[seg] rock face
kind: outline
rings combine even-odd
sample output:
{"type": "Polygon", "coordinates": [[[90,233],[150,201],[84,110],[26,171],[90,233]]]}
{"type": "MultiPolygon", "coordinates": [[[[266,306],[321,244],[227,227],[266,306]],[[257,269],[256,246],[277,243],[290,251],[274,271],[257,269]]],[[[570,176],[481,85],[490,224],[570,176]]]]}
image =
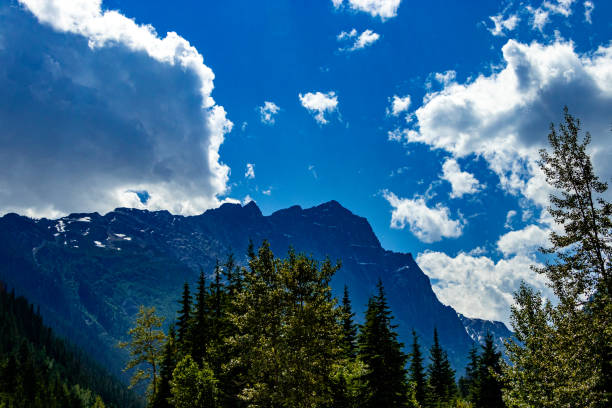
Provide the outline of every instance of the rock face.
{"type": "Polygon", "coordinates": [[[461,372],[472,341],[455,310],[438,302],[427,277],[408,253],[396,253],[383,249],[366,219],[355,215],[334,200],[309,209],[294,206],[264,217],[254,201],[246,205],[226,204],[197,216],[176,216],[166,212],[119,208],[103,216],[96,214],[73,214],[57,220],[35,220],[13,214],[4,215],[0,220],[0,279],[41,306],[45,318],[60,331],[99,356],[103,362],[118,370],[123,359],[114,344],[125,335],[140,304],[154,305],[170,320],[174,319],[183,282],[195,283],[199,268],[211,271],[217,258],[224,260],[230,251],[243,263],[250,238],[256,246],[267,238],[276,256],[284,256],[290,247],[319,259],[341,260],[343,266],[331,282],[335,294],[340,295],[344,284],[348,285],[356,312],[361,315],[378,279],[383,280],[402,341],[408,346],[412,341],[411,329],[416,331],[423,346],[429,347],[434,327],[438,329],[441,341],[456,369],[461,372]]]}
{"type": "Polygon", "coordinates": [[[459,313],[458,316],[464,326],[467,333],[474,341],[484,346],[484,340],[487,333],[490,333],[493,338],[496,349],[505,353],[505,346],[504,342],[505,340],[514,338],[514,333],[508,329],[506,325],[503,322],[479,319],[477,318],[469,318],[459,313]]]}

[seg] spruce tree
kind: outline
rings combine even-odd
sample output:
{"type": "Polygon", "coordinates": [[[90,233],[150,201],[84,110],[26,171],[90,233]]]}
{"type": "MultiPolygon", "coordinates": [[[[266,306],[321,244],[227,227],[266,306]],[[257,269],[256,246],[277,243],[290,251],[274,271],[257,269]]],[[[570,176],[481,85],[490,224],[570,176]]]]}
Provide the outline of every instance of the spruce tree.
{"type": "Polygon", "coordinates": [[[468,363],[465,376],[459,380],[459,385],[461,396],[471,401],[475,401],[475,395],[479,381],[480,358],[478,354],[478,349],[475,343],[473,344],[469,352],[468,363]]]}
{"type": "Polygon", "coordinates": [[[206,281],[206,276],[201,268],[198,281],[197,290],[195,297],[196,302],[194,306],[193,320],[191,324],[191,330],[190,337],[192,341],[191,350],[192,357],[197,363],[201,363],[203,359],[207,358],[207,351],[210,341],[210,328],[206,281]]]}
{"type": "Polygon", "coordinates": [[[357,326],[353,320],[355,315],[352,311],[351,303],[347,286],[345,284],[341,308],[342,314],[343,340],[343,347],[346,357],[350,358],[354,358],[356,355],[357,344],[356,346],[357,326]]]}
{"type": "Polygon", "coordinates": [[[172,408],[170,401],[172,397],[171,386],[172,375],[177,363],[177,357],[178,355],[176,333],[173,325],[171,326],[164,346],[162,359],[160,365],[160,376],[158,389],[152,404],[152,408],[172,408]]]}
{"type": "Polygon", "coordinates": [[[426,398],[427,387],[422,354],[415,329],[412,332],[413,337],[412,350],[410,356],[410,369],[409,367],[410,380],[414,385],[414,390],[415,398],[420,405],[424,405],[426,398]]]}
{"type": "Polygon", "coordinates": [[[428,376],[429,400],[431,406],[444,406],[452,401],[456,391],[454,372],[450,365],[446,351],[443,350],[439,343],[437,329],[434,328],[434,343],[430,350],[430,364],[428,368],[428,376]]]}
{"type": "Polygon", "coordinates": [[[482,353],[479,359],[479,363],[477,376],[478,380],[475,389],[476,391],[474,400],[475,408],[506,408],[502,398],[502,385],[499,379],[501,372],[501,353],[496,351],[491,333],[487,333],[485,339],[485,343],[482,347],[482,353]]]}
{"type": "Polygon", "coordinates": [[[367,389],[367,395],[365,396],[364,407],[402,407],[407,405],[407,398],[408,390],[405,366],[408,358],[402,351],[403,346],[397,339],[396,326],[391,324],[392,316],[386,298],[382,282],[380,279],[377,285],[378,294],[369,299],[366,315],[365,323],[359,334],[359,358],[369,367],[364,377],[367,389]]]}
{"type": "Polygon", "coordinates": [[[192,301],[189,286],[185,281],[182,297],[180,302],[181,308],[178,313],[179,313],[177,324],[178,330],[178,336],[177,338],[179,349],[188,353],[190,350],[190,343],[189,339],[192,309],[191,305],[192,301]]]}

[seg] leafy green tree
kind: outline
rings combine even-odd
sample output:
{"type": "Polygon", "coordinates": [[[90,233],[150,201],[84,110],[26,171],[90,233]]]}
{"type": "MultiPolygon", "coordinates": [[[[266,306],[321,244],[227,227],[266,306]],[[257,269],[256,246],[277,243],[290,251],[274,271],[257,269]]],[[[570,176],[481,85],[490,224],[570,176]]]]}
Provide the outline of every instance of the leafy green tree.
{"type": "Polygon", "coordinates": [[[345,285],[344,290],[341,309],[342,313],[342,320],[343,338],[342,338],[344,353],[349,358],[353,358],[356,356],[357,348],[356,339],[357,341],[357,326],[354,322],[355,313],[353,313],[347,285],[345,285]]]}
{"type": "Polygon", "coordinates": [[[502,398],[502,384],[500,380],[501,370],[501,353],[496,351],[492,335],[488,332],[485,338],[485,343],[482,347],[482,353],[478,360],[479,364],[477,374],[477,382],[474,383],[473,387],[475,390],[473,401],[476,408],[506,408],[502,398]]]}
{"type": "Polygon", "coordinates": [[[439,407],[448,406],[453,400],[456,393],[456,387],[454,375],[454,370],[451,368],[446,351],[443,350],[439,343],[437,329],[434,329],[434,343],[430,350],[430,363],[428,367],[428,401],[427,405],[435,407],[439,407]]]}
{"type": "Polygon", "coordinates": [[[217,397],[217,381],[214,376],[213,372],[206,363],[203,363],[201,368],[188,354],[179,362],[174,370],[171,383],[172,401],[173,405],[177,408],[213,408],[217,406],[216,395],[217,397]]]}
{"type": "Polygon", "coordinates": [[[427,385],[423,362],[422,354],[416,331],[412,330],[413,339],[412,348],[410,356],[409,378],[413,385],[414,392],[414,396],[417,402],[422,406],[425,404],[426,400],[427,385]]]}
{"type": "Polygon", "coordinates": [[[540,166],[548,182],[556,191],[551,196],[548,211],[558,225],[550,235],[550,247],[542,250],[547,259],[546,266],[534,269],[547,277],[558,300],[556,306],[542,299],[541,294],[523,285],[515,295],[515,305],[512,309],[511,321],[518,341],[511,341],[507,348],[511,363],[504,371],[503,377],[508,386],[503,395],[508,406],[569,407],[608,407],[612,402],[612,276],[610,270],[612,255],[612,205],[604,199],[607,185],[595,175],[587,150],[591,135],[580,136],[580,122],[569,114],[566,107],[563,122],[556,128],[552,123],[548,137],[550,150],[541,150],[540,166]]]}
{"type": "Polygon", "coordinates": [[[157,394],[158,374],[158,368],[162,355],[163,345],[166,337],[161,328],[164,318],[156,315],[155,311],[155,307],[148,308],[140,306],[136,321],[135,326],[128,331],[128,335],[131,337],[130,341],[119,343],[119,347],[128,349],[131,358],[127,363],[124,371],[136,369],[130,381],[130,389],[143,382],[149,381],[148,391],[151,399],[157,394]]]}
{"type": "Polygon", "coordinates": [[[379,279],[377,286],[378,293],[369,300],[364,323],[359,335],[359,357],[368,367],[364,380],[367,385],[367,392],[364,403],[365,407],[402,407],[407,405],[408,388],[405,369],[407,357],[402,351],[403,346],[397,339],[396,326],[391,323],[392,317],[386,298],[382,281],[379,279]]]}

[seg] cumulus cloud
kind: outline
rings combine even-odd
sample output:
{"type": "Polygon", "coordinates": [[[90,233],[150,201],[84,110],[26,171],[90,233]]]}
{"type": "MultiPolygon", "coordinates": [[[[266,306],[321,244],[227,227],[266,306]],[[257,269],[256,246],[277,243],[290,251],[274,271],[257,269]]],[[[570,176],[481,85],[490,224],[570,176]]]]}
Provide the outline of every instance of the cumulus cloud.
{"type": "Polygon", "coordinates": [[[250,163],[247,163],[246,165],[246,169],[244,177],[248,179],[253,179],[255,178],[254,165],[250,163]]]}
{"type": "Polygon", "coordinates": [[[474,194],[483,188],[473,174],[467,172],[461,171],[459,165],[455,159],[449,158],[443,163],[442,167],[443,173],[441,177],[442,179],[447,181],[451,184],[452,190],[450,194],[450,198],[460,198],[466,194],[474,194]]]}
{"type": "Polygon", "coordinates": [[[585,21],[587,21],[590,25],[592,22],[592,13],[595,7],[593,2],[591,1],[585,1],[583,5],[584,5],[585,12],[584,10],[585,21]]]}
{"type": "Polygon", "coordinates": [[[544,277],[531,270],[531,265],[540,265],[531,257],[523,255],[517,255],[507,259],[502,259],[496,262],[485,256],[478,256],[462,253],[452,257],[441,252],[427,251],[418,255],[416,261],[423,270],[432,280],[432,287],[440,301],[451,306],[459,312],[467,316],[502,321],[509,325],[510,306],[513,302],[513,293],[519,288],[521,281],[527,282],[542,292],[546,296],[552,299],[552,293],[546,285],[546,281],[544,277]]]}
{"type": "Polygon", "coordinates": [[[572,13],[572,6],[575,0],[547,0],[542,3],[542,7],[554,13],[563,15],[565,17],[569,17],[572,13]]]}
{"type": "Polygon", "coordinates": [[[512,229],[512,225],[514,217],[517,215],[517,211],[513,210],[511,210],[507,212],[504,228],[508,229],[512,229]]]}
{"type": "Polygon", "coordinates": [[[455,238],[462,235],[463,223],[461,220],[455,220],[451,218],[449,209],[440,204],[430,208],[422,197],[416,197],[412,199],[403,198],[399,198],[392,192],[385,191],[383,195],[392,207],[391,228],[402,229],[408,225],[411,232],[420,240],[426,243],[430,243],[442,240],[444,238],[455,238]]]}
{"type": "Polygon", "coordinates": [[[260,119],[262,123],[271,125],[275,123],[275,116],[281,109],[273,102],[265,101],[263,106],[258,107],[258,111],[260,115],[260,119]]]}
{"type": "Polygon", "coordinates": [[[520,230],[512,231],[506,233],[500,237],[497,243],[497,247],[506,257],[512,255],[528,255],[533,253],[541,247],[547,246],[550,230],[537,225],[530,225],[520,230]]]}
{"type": "Polygon", "coordinates": [[[218,196],[225,193],[229,168],[220,162],[219,148],[232,125],[226,118],[224,109],[216,104],[211,96],[214,76],[212,70],[204,64],[202,55],[184,39],[174,32],[160,38],[152,26],[138,24],[116,11],[103,11],[99,1],[21,0],[22,7],[0,5],[0,37],[4,40],[0,52],[0,86],[4,95],[0,100],[1,143],[0,160],[3,164],[3,176],[0,180],[0,213],[14,211],[34,216],[56,216],[74,211],[107,211],[119,206],[169,210],[176,213],[194,214],[219,204],[218,196]],[[144,191],[148,196],[148,200],[140,200],[144,191]]]}
{"type": "Polygon", "coordinates": [[[402,0],[348,0],[345,2],[342,0],[331,0],[335,8],[339,8],[345,4],[352,9],[368,13],[373,17],[380,17],[382,21],[397,16],[397,11],[402,0]]]}
{"type": "Polygon", "coordinates": [[[517,15],[512,15],[505,18],[500,14],[494,16],[490,16],[489,19],[494,23],[494,27],[488,29],[492,35],[497,36],[504,36],[506,31],[513,31],[517,25],[520,20],[517,15]]]}
{"type": "Polygon", "coordinates": [[[498,175],[502,187],[508,192],[521,195],[543,208],[548,204],[549,187],[537,164],[538,149],[546,146],[549,123],[561,121],[563,105],[567,104],[571,113],[582,119],[583,130],[589,130],[593,136],[591,153],[596,170],[607,181],[612,175],[612,164],[609,159],[612,153],[609,126],[612,109],[612,46],[601,47],[590,53],[580,54],[575,51],[572,43],[559,41],[546,45],[536,43],[524,44],[511,39],[502,47],[503,63],[499,70],[489,75],[482,75],[463,84],[453,82],[439,91],[427,93],[423,105],[415,111],[413,126],[393,134],[392,139],[412,143],[420,143],[449,152],[455,158],[479,156],[486,160],[490,169],[498,175]]]}
{"type": "Polygon", "coordinates": [[[536,29],[542,32],[545,26],[549,21],[549,11],[545,10],[540,7],[534,8],[531,6],[527,6],[527,10],[531,13],[532,17],[531,18],[531,24],[533,29],[536,29]]]}
{"type": "Polygon", "coordinates": [[[389,98],[391,104],[390,108],[387,108],[387,115],[391,115],[397,117],[403,112],[407,112],[411,104],[411,97],[408,95],[402,97],[395,95],[391,98],[389,98]]]}
{"type": "Polygon", "coordinates": [[[299,94],[299,99],[303,107],[313,114],[316,121],[320,124],[327,124],[328,120],[324,117],[326,113],[332,113],[337,110],[338,103],[338,99],[335,92],[331,91],[327,93],[318,92],[309,92],[305,94],[299,94]]]}
{"type": "Polygon", "coordinates": [[[344,41],[351,40],[353,45],[346,47],[338,49],[341,51],[353,51],[367,47],[371,45],[377,41],[381,36],[369,29],[367,29],[358,35],[357,29],[353,29],[349,32],[343,31],[337,37],[337,41],[344,41]]]}

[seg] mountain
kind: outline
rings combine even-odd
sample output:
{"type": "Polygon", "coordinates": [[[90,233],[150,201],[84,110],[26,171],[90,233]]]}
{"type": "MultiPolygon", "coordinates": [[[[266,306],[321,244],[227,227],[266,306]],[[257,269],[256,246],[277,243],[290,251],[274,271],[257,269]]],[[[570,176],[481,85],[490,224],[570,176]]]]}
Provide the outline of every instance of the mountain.
{"type": "Polygon", "coordinates": [[[331,282],[334,293],[340,295],[344,284],[348,285],[356,312],[362,313],[379,277],[384,283],[401,339],[406,345],[411,343],[411,329],[415,329],[425,347],[430,346],[434,326],[438,329],[440,340],[455,367],[461,371],[472,342],[455,310],[439,302],[426,275],[421,270],[410,253],[397,253],[383,249],[366,218],[355,215],[334,200],[308,209],[295,206],[264,216],[254,202],[244,205],[226,204],[196,216],[178,216],[166,212],[119,208],[105,215],[78,213],[55,220],[31,218],[7,213],[0,222],[0,278],[41,306],[41,314],[59,331],[100,356],[104,362],[118,371],[125,357],[115,346],[129,328],[140,304],[153,305],[170,321],[174,319],[183,282],[195,283],[199,269],[212,272],[216,259],[224,260],[231,251],[244,264],[250,238],[257,247],[266,238],[277,256],[284,256],[290,247],[320,259],[342,260],[342,267],[331,282]]]}
{"type": "Polygon", "coordinates": [[[59,338],[44,324],[40,315],[26,299],[6,290],[5,286],[0,281],[0,407],[75,407],[84,408],[104,406],[108,407],[139,408],[144,406],[144,401],[78,348],[59,338]]]}
{"type": "Polygon", "coordinates": [[[458,316],[464,326],[467,333],[474,341],[484,346],[484,338],[488,332],[492,335],[496,349],[503,352],[505,349],[504,341],[508,339],[514,338],[514,333],[510,330],[507,327],[503,322],[479,319],[477,318],[469,318],[459,313],[458,316]]]}

